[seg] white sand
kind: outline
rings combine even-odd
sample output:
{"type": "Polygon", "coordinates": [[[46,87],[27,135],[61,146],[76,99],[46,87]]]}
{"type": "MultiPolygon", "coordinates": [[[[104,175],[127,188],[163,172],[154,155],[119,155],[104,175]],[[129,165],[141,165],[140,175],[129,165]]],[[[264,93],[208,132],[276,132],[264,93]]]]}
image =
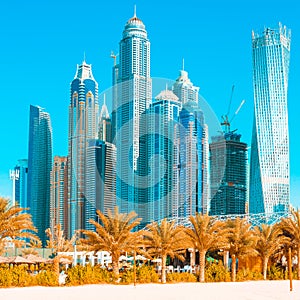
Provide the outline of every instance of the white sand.
{"type": "Polygon", "coordinates": [[[198,299],[213,299],[218,300],[222,299],[238,300],[245,299],[258,300],[262,299],[266,300],[281,299],[285,300],[290,299],[300,300],[300,281],[293,280],[293,292],[289,291],[289,281],[263,281],[231,283],[199,283],[161,284],[138,284],[137,286],[129,285],[89,285],[73,287],[34,287],[18,288],[0,289],[0,300],[63,300],[69,299],[72,300],[90,300],[94,299],[123,300],[129,299],[134,300],[156,300],[160,299],[169,300],[179,299],[183,300],[198,299]]]}

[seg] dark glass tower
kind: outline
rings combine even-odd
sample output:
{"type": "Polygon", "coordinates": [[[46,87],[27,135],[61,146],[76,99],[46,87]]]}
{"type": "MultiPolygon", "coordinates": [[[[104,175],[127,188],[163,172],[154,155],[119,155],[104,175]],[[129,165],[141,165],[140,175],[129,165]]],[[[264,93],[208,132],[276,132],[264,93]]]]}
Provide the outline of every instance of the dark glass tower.
{"type": "Polygon", "coordinates": [[[212,142],[209,146],[210,154],[210,179],[211,191],[210,214],[211,215],[245,214],[245,210],[247,197],[247,144],[240,141],[241,135],[231,131],[219,136],[212,137],[212,142]]]}
{"type": "Polygon", "coordinates": [[[41,107],[30,105],[30,112],[29,135],[28,166],[28,195],[27,200],[30,204],[30,211],[34,225],[38,228],[38,235],[43,243],[45,245],[46,239],[45,230],[50,227],[50,174],[52,166],[52,131],[50,117],[41,107]]]}

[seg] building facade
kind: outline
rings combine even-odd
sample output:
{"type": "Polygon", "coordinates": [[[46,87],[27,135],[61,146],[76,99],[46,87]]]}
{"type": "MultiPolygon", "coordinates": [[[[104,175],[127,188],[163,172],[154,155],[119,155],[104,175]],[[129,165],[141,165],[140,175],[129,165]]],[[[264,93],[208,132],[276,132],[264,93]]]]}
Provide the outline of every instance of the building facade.
{"type": "Polygon", "coordinates": [[[203,113],[198,106],[197,102],[193,101],[189,101],[184,104],[180,114],[180,122],[181,126],[180,135],[180,199],[178,207],[178,217],[188,217],[195,214],[197,212],[205,214],[207,211],[209,201],[208,152],[208,128],[204,121],[203,113]]]}
{"type": "Polygon", "coordinates": [[[30,203],[30,212],[32,215],[32,220],[38,231],[38,235],[44,245],[46,240],[45,230],[50,227],[50,174],[52,166],[52,129],[50,119],[50,115],[41,108],[40,107],[31,105],[30,108],[29,137],[28,162],[28,176],[27,199],[28,203],[30,203]]]}
{"type": "Polygon", "coordinates": [[[279,24],[279,29],[274,29],[266,28],[262,34],[258,34],[252,33],[253,78],[254,98],[254,117],[251,150],[250,181],[250,200],[249,207],[250,213],[270,213],[288,211],[290,202],[289,143],[287,93],[288,95],[288,79],[290,56],[290,45],[291,31],[279,24]]]}
{"type": "Polygon", "coordinates": [[[199,87],[193,85],[191,81],[188,76],[188,72],[184,70],[180,70],[179,77],[178,77],[173,85],[173,90],[174,94],[178,97],[183,104],[184,104],[189,101],[193,101],[197,103],[198,103],[199,87]]]}
{"type": "Polygon", "coordinates": [[[27,194],[28,172],[28,159],[19,159],[14,169],[10,174],[10,176],[13,181],[13,197],[12,201],[14,204],[18,204],[20,207],[25,208],[29,208],[30,204],[27,200],[27,194]]]}
{"type": "Polygon", "coordinates": [[[245,214],[246,210],[247,192],[247,144],[240,141],[241,135],[231,131],[219,136],[212,137],[212,142],[209,146],[210,154],[210,180],[211,198],[209,215],[222,215],[245,214]]]}
{"type": "Polygon", "coordinates": [[[85,185],[86,179],[86,153],[88,145],[88,140],[97,138],[98,134],[98,114],[99,110],[98,101],[98,84],[94,78],[92,72],[92,67],[83,60],[83,64],[77,66],[77,70],[74,78],[71,84],[71,93],[69,109],[69,138],[68,161],[68,212],[69,228],[68,236],[71,237],[77,229],[83,229],[85,225],[85,213],[86,189],[85,185]]]}
{"type": "Polygon", "coordinates": [[[90,222],[91,218],[93,220],[98,221],[96,211],[99,210],[106,215],[109,210],[113,211],[116,204],[116,148],[114,144],[107,142],[103,140],[91,139],[88,144],[86,160],[86,209],[85,228],[92,231],[94,227],[90,222]]]}
{"type": "Polygon", "coordinates": [[[118,94],[114,100],[113,121],[117,124],[113,124],[113,129],[117,151],[117,184],[116,189],[117,203],[121,212],[129,212],[134,210],[141,216],[140,210],[144,209],[143,204],[139,205],[139,202],[146,197],[145,190],[141,187],[140,178],[138,175],[139,168],[138,164],[144,165],[145,155],[145,147],[141,145],[140,134],[143,130],[140,120],[141,116],[150,105],[152,94],[152,82],[150,76],[150,44],[145,27],[142,21],[135,15],[128,20],[124,28],[122,40],[120,41],[119,62],[118,66],[114,68],[114,74],[118,84],[114,91],[118,94]]]}
{"type": "Polygon", "coordinates": [[[179,128],[179,113],[181,109],[181,103],[176,95],[172,91],[165,89],[156,96],[155,100],[151,105],[148,119],[149,121],[147,145],[148,145],[148,151],[149,170],[150,178],[148,192],[148,206],[146,206],[149,214],[144,221],[148,222],[155,221],[159,221],[165,218],[171,218],[176,216],[179,199],[179,128]]]}
{"type": "Polygon", "coordinates": [[[54,227],[58,224],[60,224],[62,230],[67,233],[68,231],[68,162],[67,157],[59,156],[55,156],[54,159],[51,173],[50,190],[50,227],[53,233],[54,227]]]}

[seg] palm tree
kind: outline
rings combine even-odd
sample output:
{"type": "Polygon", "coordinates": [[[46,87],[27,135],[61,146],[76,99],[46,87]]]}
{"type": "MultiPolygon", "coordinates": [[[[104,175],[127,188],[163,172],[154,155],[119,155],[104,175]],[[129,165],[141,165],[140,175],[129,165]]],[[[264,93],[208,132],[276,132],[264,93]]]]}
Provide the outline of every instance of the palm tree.
{"type": "Polygon", "coordinates": [[[64,252],[73,251],[73,245],[75,242],[76,238],[76,234],[74,234],[72,238],[69,240],[65,239],[64,235],[64,231],[61,228],[61,224],[58,224],[54,226],[54,228],[53,233],[50,228],[46,229],[45,231],[48,238],[46,247],[50,249],[52,249],[53,253],[55,256],[53,260],[53,270],[56,274],[57,275],[57,279],[58,281],[59,271],[59,264],[61,259],[64,258],[70,259],[68,258],[71,258],[65,255],[58,254],[58,252],[64,252]]]}
{"type": "Polygon", "coordinates": [[[263,224],[260,226],[256,226],[254,229],[255,234],[258,238],[257,243],[255,248],[257,252],[257,254],[261,257],[262,261],[262,268],[264,279],[265,281],[267,278],[267,268],[269,259],[276,251],[280,249],[282,245],[286,242],[287,238],[282,235],[282,230],[276,225],[271,225],[263,224]]]}
{"type": "Polygon", "coordinates": [[[118,212],[118,207],[115,207],[113,214],[109,209],[107,216],[98,210],[97,213],[102,224],[92,220],[89,222],[95,226],[96,231],[84,230],[81,232],[87,237],[80,240],[82,245],[92,251],[108,251],[112,258],[113,272],[117,278],[119,274],[119,259],[122,253],[126,251],[134,251],[141,240],[142,236],[142,231],[132,232],[132,231],[136,226],[140,224],[141,218],[137,218],[137,214],[133,211],[128,214],[118,212]]]}
{"type": "Polygon", "coordinates": [[[246,219],[237,218],[233,220],[230,219],[226,221],[226,226],[228,229],[228,250],[232,260],[231,273],[232,281],[235,282],[236,278],[236,259],[238,259],[253,253],[254,251],[255,253],[256,238],[253,231],[251,229],[251,224],[247,223],[246,219]]]}
{"type": "Polygon", "coordinates": [[[14,243],[16,247],[21,247],[22,245],[27,244],[30,240],[39,241],[39,239],[34,232],[38,232],[37,231],[32,222],[31,215],[24,212],[29,209],[19,207],[18,205],[14,205],[10,207],[6,198],[0,197],[0,255],[4,250],[5,246],[8,241],[14,243]]]}
{"type": "Polygon", "coordinates": [[[205,282],[205,258],[207,251],[219,249],[225,246],[227,239],[227,235],[224,229],[224,223],[220,221],[216,221],[213,217],[206,215],[196,213],[196,216],[190,216],[190,221],[192,225],[192,228],[186,228],[186,233],[190,240],[191,244],[194,249],[198,249],[199,253],[200,267],[200,282],[205,282]]]}
{"type": "Polygon", "coordinates": [[[298,271],[297,276],[299,281],[300,279],[300,211],[299,209],[296,211],[292,210],[292,214],[290,217],[282,219],[280,223],[279,224],[280,228],[283,230],[283,234],[287,236],[290,240],[291,246],[296,249],[298,261],[297,266],[298,271]]]}
{"type": "Polygon", "coordinates": [[[54,228],[53,233],[50,228],[46,229],[46,234],[48,237],[47,243],[46,247],[52,249],[55,254],[59,252],[66,252],[71,251],[73,250],[73,246],[75,242],[76,238],[76,234],[69,240],[65,239],[64,235],[64,231],[61,228],[61,224],[58,224],[54,226],[54,228]]]}
{"type": "Polygon", "coordinates": [[[165,219],[163,219],[160,224],[156,222],[147,225],[147,229],[144,233],[144,241],[143,243],[147,253],[153,258],[156,257],[160,257],[162,260],[162,275],[161,282],[166,284],[166,262],[168,254],[172,258],[176,257],[183,261],[184,257],[182,254],[188,246],[184,228],[180,226],[175,226],[175,221],[169,222],[165,219]]]}

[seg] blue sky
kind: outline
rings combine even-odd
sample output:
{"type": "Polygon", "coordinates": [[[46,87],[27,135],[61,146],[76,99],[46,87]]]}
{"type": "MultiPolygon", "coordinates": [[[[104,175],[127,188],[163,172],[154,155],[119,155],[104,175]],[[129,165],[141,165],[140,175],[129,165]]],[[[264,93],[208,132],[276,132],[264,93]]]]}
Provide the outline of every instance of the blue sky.
{"type": "Polygon", "coordinates": [[[252,65],[251,48],[251,31],[261,32],[266,27],[278,27],[278,21],[292,30],[291,56],[289,84],[289,111],[291,174],[291,204],[300,207],[300,143],[298,129],[300,89],[300,21],[296,1],[246,1],[198,1],[194,0],[176,1],[102,1],[96,0],[74,1],[30,1],[13,0],[0,2],[0,29],[1,39],[0,56],[2,60],[0,75],[1,98],[0,119],[0,158],[0,195],[9,196],[11,192],[11,184],[7,174],[15,165],[18,159],[27,157],[28,139],[29,105],[39,105],[51,114],[54,142],[54,155],[67,155],[68,113],[70,83],[75,74],[77,64],[82,63],[84,51],[87,62],[92,64],[94,76],[99,84],[99,93],[111,86],[111,70],[113,62],[110,56],[111,50],[118,52],[118,46],[125,23],[133,14],[133,6],[137,4],[137,14],[145,24],[151,44],[151,76],[176,79],[184,57],[185,67],[193,83],[200,87],[200,93],[219,117],[227,112],[231,89],[234,83],[235,87],[232,103],[231,116],[243,98],[247,101],[232,124],[242,135],[242,139],[250,145],[253,113],[252,65]]]}

